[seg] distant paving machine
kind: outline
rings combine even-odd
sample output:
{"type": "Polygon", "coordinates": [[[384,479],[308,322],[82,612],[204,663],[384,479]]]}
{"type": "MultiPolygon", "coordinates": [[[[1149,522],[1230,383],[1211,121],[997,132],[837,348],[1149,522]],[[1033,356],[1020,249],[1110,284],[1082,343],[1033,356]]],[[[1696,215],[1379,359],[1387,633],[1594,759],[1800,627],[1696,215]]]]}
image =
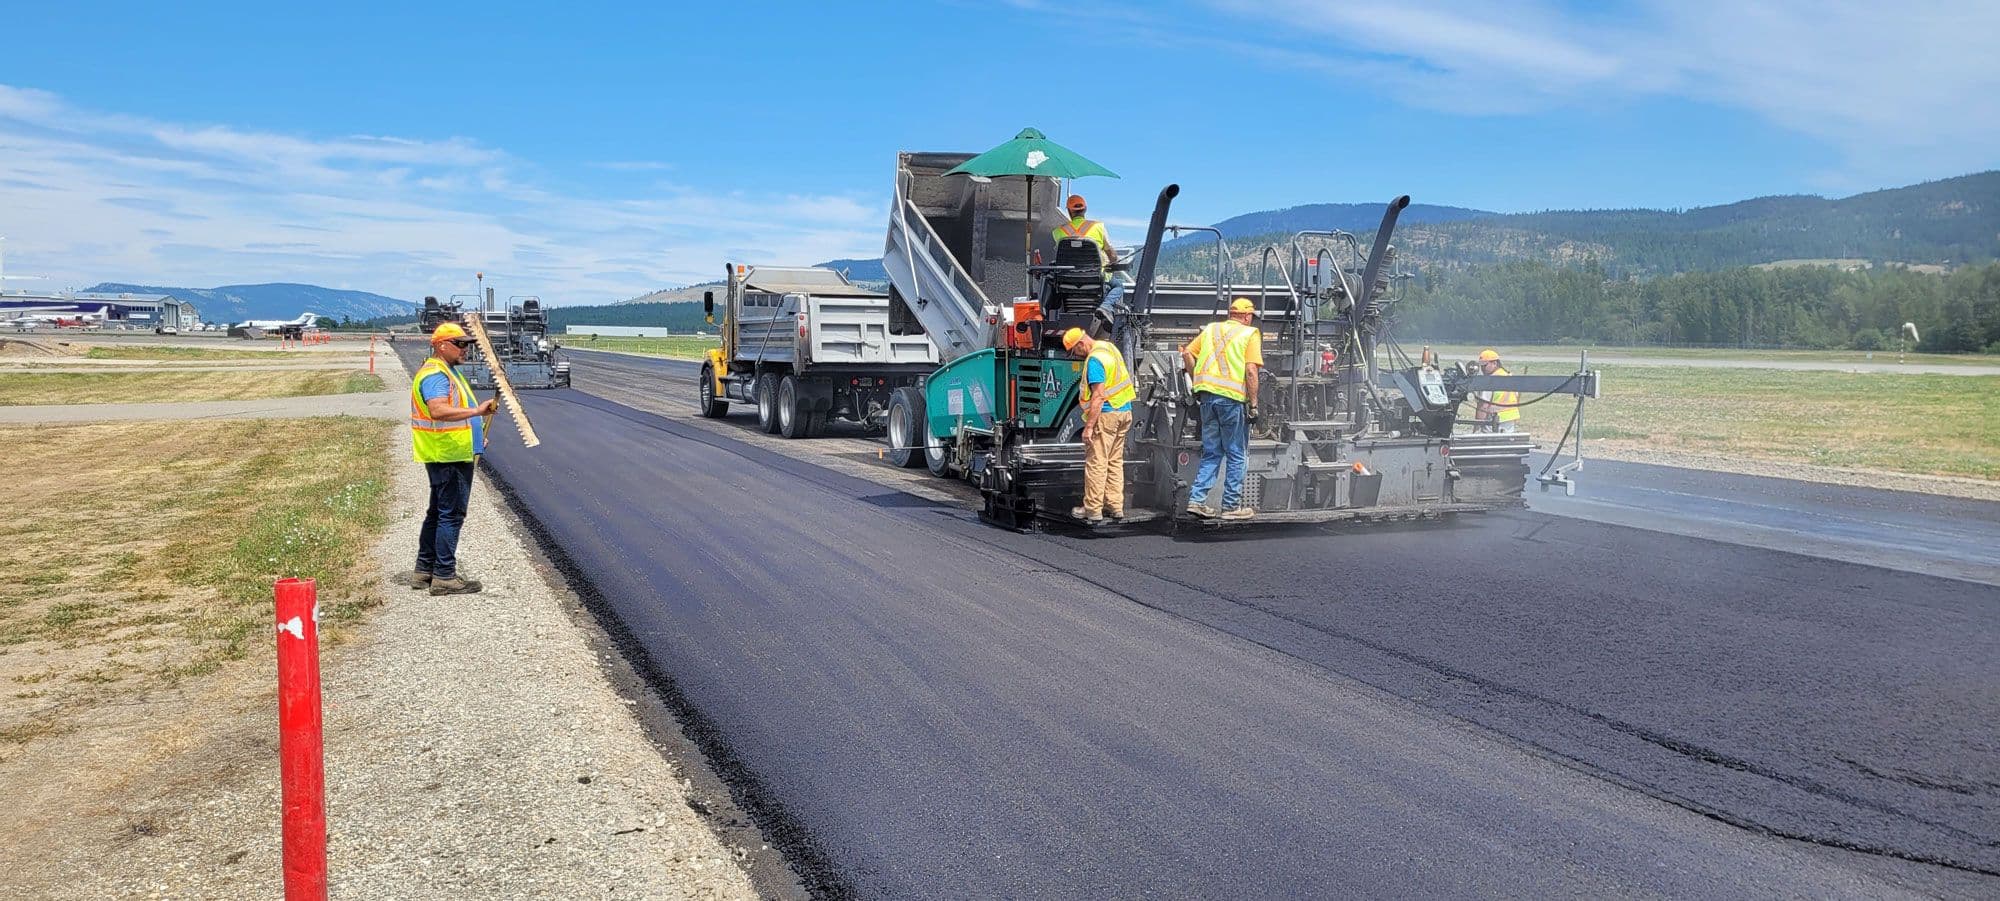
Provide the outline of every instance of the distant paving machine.
{"type": "MultiPolygon", "coordinates": [[[[755,404],[760,430],[793,439],[818,435],[832,418],[874,426],[883,424],[892,392],[914,385],[938,367],[939,355],[928,336],[892,334],[888,296],[851,284],[843,274],[826,268],[726,265],[721,348],[710,350],[698,380],[702,415],[716,419],[727,414],[731,401],[755,404]]],[[[713,323],[719,299],[710,290],[703,303],[713,323]]]]}
{"type": "MultiPolygon", "coordinates": [[[[503,310],[476,311],[470,314],[481,318],[510,383],[517,389],[547,389],[568,387],[570,383],[570,362],[558,357],[559,346],[548,337],[548,320],[538,297],[527,297],[503,310]]],[[[476,389],[491,390],[496,387],[490,362],[475,347],[461,367],[470,385],[476,389]]]]}
{"type": "MultiPolygon", "coordinates": [[[[1126,457],[1127,521],[1198,522],[1205,526],[1426,518],[1520,506],[1533,442],[1528,434],[1461,432],[1458,410],[1474,392],[1518,391],[1524,405],[1560,395],[1578,399],[1561,447],[1580,435],[1583,400],[1598,394],[1599,374],[1584,367],[1564,376],[1487,376],[1467,366],[1442,366],[1428,350],[1413,361],[1390,338],[1395,299],[1391,234],[1408,197],[1390,202],[1370,250],[1344,231],[1302,232],[1284,246],[1266,246],[1256,283],[1231,283],[1228,249],[1214,228],[1173,227],[1174,232],[1211,232],[1218,242],[1216,276],[1204,283],[1159,283],[1155,267],[1176,185],[1161,191],[1141,250],[1130,307],[1105,321],[1096,314],[1105,288],[1094,245],[1049,234],[1064,218],[1053,179],[1031,196],[1052,199],[1030,211],[1025,179],[943,176],[971,154],[902,153],[884,257],[898,329],[931,334],[943,365],[919,384],[894,391],[887,416],[893,461],[968,480],[982,490],[985,518],[1009,528],[1030,529],[1040,520],[1065,520],[1082,495],[1084,455],[1078,397],[1083,365],[1062,348],[1063,331],[1078,326],[1116,342],[1132,370],[1138,394],[1126,457]],[[1259,382],[1260,420],[1251,427],[1243,502],[1256,517],[1238,521],[1196,520],[1184,513],[1202,446],[1196,402],[1178,350],[1240,295],[1256,302],[1266,364],[1259,382]],[[1035,291],[1004,306],[988,299],[1021,291],[1032,278],[1035,291]],[[1025,265],[1024,243],[1053,264],[1025,265]]],[[[1574,492],[1567,474],[1581,465],[1580,444],[1572,463],[1544,468],[1540,483],[1574,492]]]]}

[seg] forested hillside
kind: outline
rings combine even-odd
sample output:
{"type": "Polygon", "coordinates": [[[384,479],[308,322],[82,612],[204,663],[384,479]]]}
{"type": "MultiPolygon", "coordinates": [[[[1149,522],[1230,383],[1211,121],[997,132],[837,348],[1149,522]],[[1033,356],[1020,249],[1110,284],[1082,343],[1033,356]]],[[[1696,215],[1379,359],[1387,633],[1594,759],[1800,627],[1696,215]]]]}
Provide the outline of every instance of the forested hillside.
{"type": "Polygon", "coordinates": [[[1431,268],[1412,280],[1399,309],[1399,333],[1431,340],[1464,340],[1484,343],[1574,341],[1608,344],[1668,344],[1893,349],[1903,322],[1917,325],[1925,352],[2000,352],[2000,263],[1963,268],[1944,276],[1894,267],[1848,271],[1830,267],[1763,269],[1745,267],[1643,280],[1615,279],[1595,265],[1563,267],[1532,261],[1462,269],[1431,268]]]}

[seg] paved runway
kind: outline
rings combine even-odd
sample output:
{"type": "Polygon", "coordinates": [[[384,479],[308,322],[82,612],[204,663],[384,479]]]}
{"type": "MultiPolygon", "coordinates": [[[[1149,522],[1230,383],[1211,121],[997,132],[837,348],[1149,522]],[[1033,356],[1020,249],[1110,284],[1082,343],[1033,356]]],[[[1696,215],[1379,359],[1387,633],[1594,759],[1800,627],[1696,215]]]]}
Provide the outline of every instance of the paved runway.
{"type": "MultiPolygon", "coordinates": [[[[529,395],[543,447],[524,451],[503,434],[488,459],[680,697],[821,888],[887,896],[1185,896],[1367,893],[1593,895],[1889,895],[1905,889],[1975,895],[1999,891],[2000,785],[2000,592],[1989,586],[1530,511],[1475,519],[1454,528],[1291,532],[1245,541],[1014,535],[979,525],[953,496],[869,461],[855,438],[793,444],[680,414],[691,367],[588,355],[576,364],[580,387],[633,402],[629,407],[573,390],[529,395]]],[[[1739,487],[1782,500],[1785,484],[1739,487]]],[[[1842,508],[1865,521],[1867,495],[1842,508]]],[[[1618,490],[1648,490],[1641,470],[1618,490]]]]}

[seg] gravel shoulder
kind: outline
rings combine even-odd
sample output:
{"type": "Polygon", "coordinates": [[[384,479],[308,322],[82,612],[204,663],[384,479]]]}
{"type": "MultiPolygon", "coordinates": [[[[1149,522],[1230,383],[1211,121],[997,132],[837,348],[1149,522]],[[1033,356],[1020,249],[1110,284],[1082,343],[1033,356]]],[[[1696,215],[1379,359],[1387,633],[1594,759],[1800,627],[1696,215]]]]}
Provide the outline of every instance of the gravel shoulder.
{"type": "MultiPolygon", "coordinates": [[[[441,598],[395,585],[390,577],[407,569],[427,491],[420,467],[404,462],[397,469],[391,526],[376,550],[385,601],[323,658],[330,871],[334,897],[571,898],[744,898],[789,894],[783,862],[744,825],[697,756],[675,752],[676,726],[644,692],[613,687],[622,667],[574,598],[561,589],[485,477],[475,489],[461,554],[465,571],[486,582],[483,594],[441,598]]],[[[47,747],[37,763],[66,785],[63,809],[8,828],[50,866],[0,868],[0,897],[272,897],[282,894],[273,663],[268,651],[188,689],[133,701],[130,720],[114,730],[47,747]]],[[[393,453],[408,461],[406,433],[393,453]]]]}

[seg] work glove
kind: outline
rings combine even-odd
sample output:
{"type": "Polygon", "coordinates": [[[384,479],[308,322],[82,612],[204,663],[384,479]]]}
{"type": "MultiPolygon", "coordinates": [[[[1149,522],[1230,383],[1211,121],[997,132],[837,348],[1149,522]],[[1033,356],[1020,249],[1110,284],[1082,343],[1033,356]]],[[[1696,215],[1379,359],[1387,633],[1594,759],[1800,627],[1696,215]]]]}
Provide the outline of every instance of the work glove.
{"type": "Polygon", "coordinates": [[[1247,407],[1247,419],[1252,424],[1258,424],[1260,420],[1260,409],[1254,404],[1247,407]]]}

